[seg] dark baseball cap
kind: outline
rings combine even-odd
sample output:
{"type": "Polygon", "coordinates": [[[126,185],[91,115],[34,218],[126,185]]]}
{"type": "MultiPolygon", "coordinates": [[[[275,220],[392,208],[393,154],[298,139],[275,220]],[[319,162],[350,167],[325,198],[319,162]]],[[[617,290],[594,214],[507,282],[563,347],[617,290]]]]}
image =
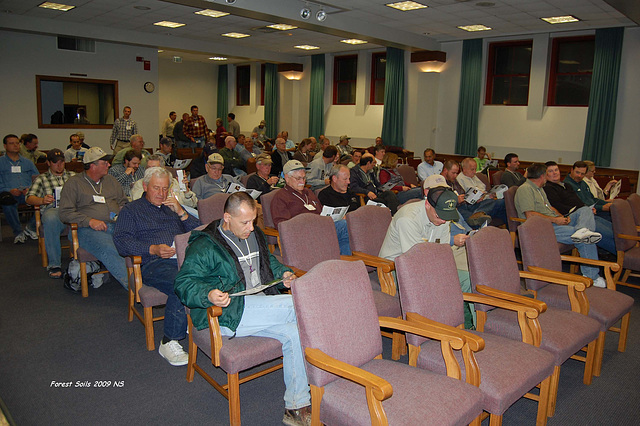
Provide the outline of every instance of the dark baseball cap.
{"type": "Polygon", "coordinates": [[[54,148],[47,153],[47,160],[50,162],[55,163],[61,160],[65,161],[65,156],[63,152],[60,149],[54,148]]]}
{"type": "Polygon", "coordinates": [[[435,187],[437,188],[430,189],[427,195],[427,200],[431,206],[435,209],[437,214],[441,219],[449,221],[456,221],[460,218],[457,211],[458,197],[451,189],[443,187],[435,187]]]}

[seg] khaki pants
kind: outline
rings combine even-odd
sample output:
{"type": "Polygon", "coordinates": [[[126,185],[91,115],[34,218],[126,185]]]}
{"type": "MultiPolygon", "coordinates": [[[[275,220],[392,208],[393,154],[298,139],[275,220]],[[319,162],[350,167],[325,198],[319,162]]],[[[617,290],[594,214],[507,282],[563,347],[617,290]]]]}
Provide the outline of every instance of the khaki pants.
{"type": "Polygon", "coordinates": [[[125,142],[117,140],[116,143],[116,144],[113,150],[113,154],[114,156],[120,151],[127,148],[130,148],[131,146],[130,142],[125,142]]]}

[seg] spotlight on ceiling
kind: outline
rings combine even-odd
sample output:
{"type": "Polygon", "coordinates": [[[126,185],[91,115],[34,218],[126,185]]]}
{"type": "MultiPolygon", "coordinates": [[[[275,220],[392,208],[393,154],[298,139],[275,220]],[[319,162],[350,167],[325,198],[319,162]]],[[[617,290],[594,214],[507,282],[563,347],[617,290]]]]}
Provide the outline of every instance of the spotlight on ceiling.
{"type": "Polygon", "coordinates": [[[322,22],[326,20],[327,16],[326,12],[322,9],[320,9],[316,14],[316,19],[320,22],[322,22]]]}
{"type": "Polygon", "coordinates": [[[226,3],[229,4],[233,4],[237,1],[235,0],[226,0],[226,3]]]}
{"type": "Polygon", "coordinates": [[[303,7],[300,12],[300,17],[303,19],[308,20],[311,15],[311,10],[307,7],[303,7]]]}

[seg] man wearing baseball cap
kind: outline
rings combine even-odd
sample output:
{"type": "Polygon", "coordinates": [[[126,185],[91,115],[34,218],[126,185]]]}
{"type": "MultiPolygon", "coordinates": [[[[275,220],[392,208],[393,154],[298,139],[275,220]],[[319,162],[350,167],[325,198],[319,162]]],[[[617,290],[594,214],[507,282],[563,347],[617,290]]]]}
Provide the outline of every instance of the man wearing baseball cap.
{"type": "MultiPolygon", "coordinates": [[[[457,211],[458,197],[447,184],[443,176],[435,174],[428,177],[423,183],[423,187],[426,199],[424,203],[420,202],[411,203],[404,206],[394,215],[378,256],[391,260],[406,252],[416,244],[424,242],[447,244],[451,246],[455,256],[462,292],[472,292],[464,246],[468,236],[465,231],[471,230],[465,222],[457,223],[461,218],[457,211]]],[[[465,308],[465,328],[471,328],[473,324],[472,310],[465,308]]]]}
{"type": "Polygon", "coordinates": [[[193,183],[192,190],[196,195],[199,200],[203,200],[215,194],[226,192],[231,183],[240,183],[237,179],[232,176],[227,174],[223,174],[224,166],[224,160],[221,154],[217,153],[214,153],[208,156],[206,167],[207,174],[199,178],[193,183]]]}
{"type": "Polygon", "coordinates": [[[83,156],[84,172],[71,177],[65,184],[61,192],[59,216],[63,223],[78,223],[78,237],[80,246],[89,252],[103,263],[113,277],[126,289],[128,288],[128,279],[124,260],[118,253],[113,242],[112,236],[115,226],[115,221],[122,206],[127,203],[127,199],[119,182],[112,176],[108,175],[109,161],[113,158],[100,147],[91,147],[83,156]]]}
{"type": "Polygon", "coordinates": [[[349,145],[349,141],[351,138],[346,135],[342,135],[339,140],[339,144],[337,147],[340,154],[341,155],[346,155],[346,154],[350,155],[353,153],[353,149],[354,148],[349,145]]]}
{"type": "Polygon", "coordinates": [[[76,174],[65,170],[65,154],[58,148],[48,151],[47,157],[48,171],[36,177],[26,196],[26,202],[31,205],[39,206],[40,210],[42,227],[44,235],[46,256],[48,264],[47,268],[50,278],[57,279],[62,278],[61,263],[61,253],[60,236],[66,227],[61,221],[59,215],[59,205],[62,188],[68,179],[76,174]]]}

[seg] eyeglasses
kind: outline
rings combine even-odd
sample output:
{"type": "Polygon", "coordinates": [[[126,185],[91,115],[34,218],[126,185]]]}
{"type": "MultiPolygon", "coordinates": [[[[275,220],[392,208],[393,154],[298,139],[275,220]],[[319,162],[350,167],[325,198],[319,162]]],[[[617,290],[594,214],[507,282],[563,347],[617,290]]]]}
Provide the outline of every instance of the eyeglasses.
{"type": "Polygon", "coordinates": [[[293,176],[289,176],[296,181],[306,181],[306,176],[297,177],[293,176]]]}

